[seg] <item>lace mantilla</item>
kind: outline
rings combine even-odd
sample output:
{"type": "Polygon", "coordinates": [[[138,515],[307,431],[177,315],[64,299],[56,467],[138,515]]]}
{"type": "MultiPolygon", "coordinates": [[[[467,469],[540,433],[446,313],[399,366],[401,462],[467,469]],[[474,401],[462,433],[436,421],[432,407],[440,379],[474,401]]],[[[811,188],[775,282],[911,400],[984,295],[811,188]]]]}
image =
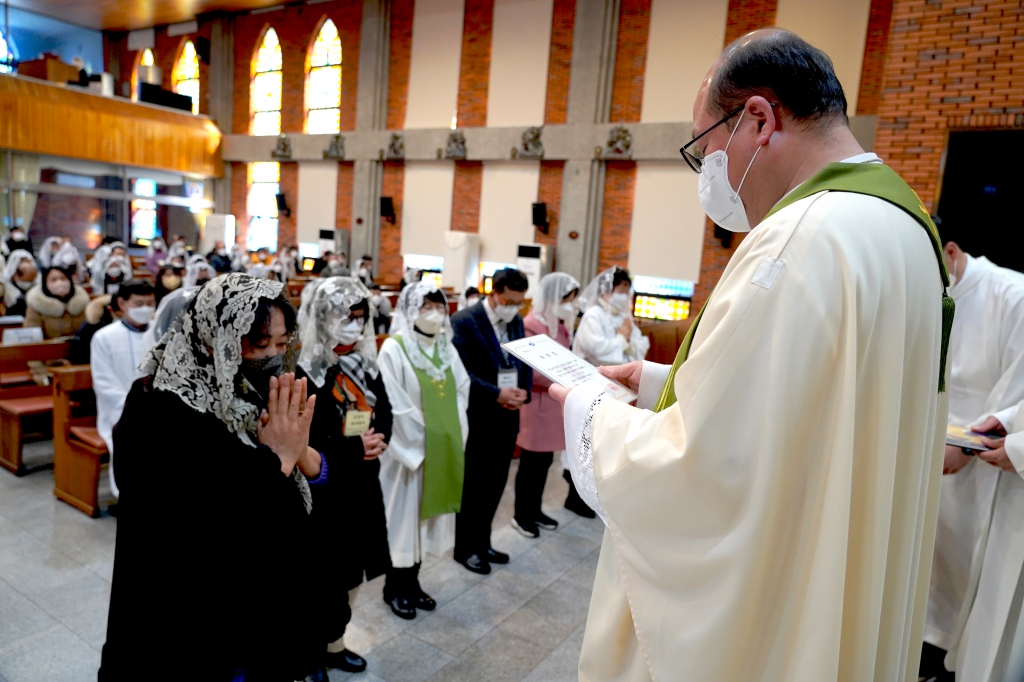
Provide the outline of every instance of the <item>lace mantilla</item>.
{"type": "Polygon", "coordinates": [[[403,342],[402,347],[412,366],[426,373],[430,379],[436,382],[444,382],[452,363],[448,340],[446,336],[439,334],[436,338],[433,348],[440,358],[440,366],[434,365],[416,338],[409,338],[406,333],[402,333],[403,342]]]}
{"type": "Polygon", "coordinates": [[[379,374],[376,365],[376,341],[372,321],[365,318],[361,335],[352,353],[344,358],[338,356],[334,351],[339,342],[342,327],[348,323],[351,310],[370,298],[370,292],[360,280],[349,277],[332,277],[320,280],[310,298],[303,302],[299,314],[299,332],[302,345],[298,363],[317,387],[322,387],[328,370],[338,362],[360,382],[365,382],[364,374],[374,378],[379,374]]]}

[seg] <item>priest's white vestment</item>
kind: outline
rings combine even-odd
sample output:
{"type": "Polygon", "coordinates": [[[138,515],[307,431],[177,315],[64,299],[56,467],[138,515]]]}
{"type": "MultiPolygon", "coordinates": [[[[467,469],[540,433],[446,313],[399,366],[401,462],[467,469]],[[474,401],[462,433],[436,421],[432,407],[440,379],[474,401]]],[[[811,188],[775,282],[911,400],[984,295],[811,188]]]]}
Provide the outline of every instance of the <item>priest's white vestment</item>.
{"type": "MultiPolygon", "coordinates": [[[[967,426],[1024,400],[1024,275],[995,265],[986,259],[968,257],[966,268],[950,292],[956,303],[956,312],[950,337],[949,358],[950,369],[948,422],[960,426],[967,426]]],[[[999,469],[973,458],[959,473],[943,476],[924,640],[942,649],[950,649],[970,579],[972,563],[981,560],[983,538],[989,525],[999,469]]]]}
{"type": "MultiPolygon", "coordinates": [[[[674,378],[677,403],[659,413],[615,402],[594,383],[574,388],[565,404],[565,418],[570,464],[581,495],[591,495],[607,524],[579,667],[581,681],[799,682],[916,680],[939,493],[946,401],[938,392],[942,318],[939,264],[928,232],[900,208],[876,197],[827,191],[799,200],[762,222],[737,249],[703,314],[687,359],[674,378]]],[[[646,363],[640,388],[642,408],[659,393],[668,368],[646,363]]]]}
{"type": "MultiPolygon", "coordinates": [[[[397,568],[407,568],[421,562],[424,553],[440,555],[454,546],[455,530],[455,514],[444,514],[420,520],[426,435],[419,380],[402,346],[391,337],[382,344],[378,356],[378,364],[392,409],[393,419],[392,436],[388,447],[380,457],[381,467],[379,477],[384,499],[392,564],[397,568]]],[[[470,389],[470,378],[455,347],[449,342],[445,346],[449,356],[458,394],[459,417],[464,448],[468,433],[467,409],[470,389]]],[[[401,332],[404,343],[414,349],[419,342],[432,357],[436,357],[437,346],[427,337],[414,333],[411,340],[405,332],[401,332]]]]}

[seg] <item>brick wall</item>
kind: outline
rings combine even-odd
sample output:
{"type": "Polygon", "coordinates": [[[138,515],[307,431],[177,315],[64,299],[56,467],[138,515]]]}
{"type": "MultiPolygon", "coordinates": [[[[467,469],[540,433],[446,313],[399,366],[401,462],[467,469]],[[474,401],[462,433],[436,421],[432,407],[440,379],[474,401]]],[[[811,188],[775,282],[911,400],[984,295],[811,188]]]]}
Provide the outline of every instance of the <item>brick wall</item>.
{"type": "Polygon", "coordinates": [[[614,265],[627,267],[635,185],[636,163],[632,161],[607,161],[599,247],[598,272],[602,271],[614,265]]]}
{"type": "Polygon", "coordinates": [[[569,88],[576,0],[554,0],[553,5],[549,60],[549,70],[547,83],[544,124],[564,124],[567,120],[568,93],[569,88]]]}
{"type": "Polygon", "coordinates": [[[622,0],[620,7],[610,113],[610,122],[638,122],[640,118],[650,18],[651,0],[622,0]]]}
{"type": "Polygon", "coordinates": [[[461,127],[484,126],[486,123],[494,0],[465,0],[457,109],[457,125],[461,127]]]}
{"type": "Polygon", "coordinates": [[[389,74],[387,108],[387,129],[404,129],[408,91],[408,84],[411,53],[414,0],[393,0],[391,9],[390,32],[389,74]]]}
{"type": "Polygon", "coordinates": [[[230,213],[236,217],[236,237],[243,246],[246,242],[248,228],[247,205],[247,195],[248,191],[247,180],[247,164],[239,162],[232,162],[230,213]]]}
{"type": "Polygon", "coordinates": [[[351,231],[353,210],[354,168],[354,162],[339,161],[337,188],[336,218],[335,229],[351,231]]]}
{"type": "Polygon", "coordinates": [[[762,28],[774,26],[776,17],[777,5],[777,0],[730,0],[728,5],[726,31],[724,45],[727,45],[737,38],[749,32],[762,28]]]}
{"type": "Polygon", "coordinates": [[[1024,64],[1024,6],[1019,2],[998,2],[935,0],[895,0],[892,19],[874,150],[914,188],[928,209],[934,209],[946,132],[951,127],[1024,126],[1024,79],[1019,75],[1024,64]]]}
{"type": "Polygon", "coordinates": [[[883,71],[893,8],[893,0],[871,0],[868,25],[862,64],[862,70],[858,93],[858,98],[856,115],[873,115],[877,113],[882,84],[883,71]]]}
{"type": "Polygon", "coordinates": [[[297,244],[298,194],[298,164],[294,162],[280,163],[280,193],[284,194],[288,205],[291,210],[291,216],[280,214],[278,218],[278,249],[297,244]]]}
{"type": "Polygon", "coordinates": [[[538,195],[538,202],[546,203],[549,226],[547,235],[537,229],[533,232],[535,243],[546,244],[553,247],[557,242],[563,179],[564,161],[541,161],[538,195]]]}
{"type": "Polygon", "coordinates": [[[401,236],[404,176],[404,163],[400,161],[387,161],[383,163],[382,196],[389,196],[393,199],[396,217],[394,225],[380,217],[380,242],[378,279],[384,284],[399,284],[403,274],[403,263],[401,249],[401,236]]]}
{"type": "Polygon", "coordinates": [[[480,209],[482,186],[482,161],[455,161],[452,207],[451,231],[479,232],[480,209]]]}

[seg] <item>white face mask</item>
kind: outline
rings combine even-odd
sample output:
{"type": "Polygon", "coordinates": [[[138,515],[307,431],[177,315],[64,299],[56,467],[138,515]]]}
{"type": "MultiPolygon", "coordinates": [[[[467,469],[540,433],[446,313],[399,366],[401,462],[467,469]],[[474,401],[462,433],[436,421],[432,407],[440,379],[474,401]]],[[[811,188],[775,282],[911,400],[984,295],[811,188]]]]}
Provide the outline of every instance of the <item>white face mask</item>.
{"type": "Polygon", "coordinates": [[[71,290],[71,283],[63,279],[62,280],[53,285],[47,287],[52,295],[59,297],[66,296],[71,290]]]}
{"type": "Polygon", "coordinates": [[[699,200],[704,211],[714,223],[732,232],[747,232],[751,230],[743,203],[739,195],[744,181],[761,147],[755,152],[742,177],[738,188],[734,190],[729,182],[727,149],[743,118],[745,111],[740,114],[739,119],[729,138],[725,149],[716,151],[704,158],[701,172],[698,177],[698,188],[699,200]]]}
{"type": "Polygon", "coordinates": [[[140,306],[127,309],[127,316],[131,322],[139,326],[146,325],[151,321],[155,312],[155,307],[151,306],[140,306]]]}
{"type": "Polygon", "coordinates": [[[14,283],[20,290],[26,292],[32,288],[34,284],[32,281],[18,281],[14,283]]]}
{"type": "Polygon", "coordinates": [[[614,293],[609,300],[609,304],[616,310],[623,313],[629,312],[631,308],[631,299],[628,293],[614,293]]]}
{"type": "Polygon", "coordinates": [[[480,296],[469,296],[471,297],[467,297],[467,307],[473,306],[474,305],[480,300],[480,296]]]}
{"type": "Polygon", "coordinates": [[[508,304],[506,305],[500,305],[495,308],[495,313],[499,319],[506,323],[510,322],[515,318],[519,311],[519,306],[514,304],[508,304]]]}
{"type": "Polygon", "coordinates": [[[336,345],[345,346],[353,345],[359,340],[362,335],[363,327],[363,321],[359,319],[350,320],[341,327],[336,345]]]}
{"type": "Polygon", "coordinates": [[[445,314],[439,310],[433,309],[425,313],[420,314],[415,321],[415,327],[421,332],[429,336],[435,335],[440,331],[445,319],[445,314]]]}
{"type": "Polygon", "coordinates": [[[574,316],[574,307],[572,302],[562,302],[557,310],[558,318],[564,320],[571,320],[574,316]]]}

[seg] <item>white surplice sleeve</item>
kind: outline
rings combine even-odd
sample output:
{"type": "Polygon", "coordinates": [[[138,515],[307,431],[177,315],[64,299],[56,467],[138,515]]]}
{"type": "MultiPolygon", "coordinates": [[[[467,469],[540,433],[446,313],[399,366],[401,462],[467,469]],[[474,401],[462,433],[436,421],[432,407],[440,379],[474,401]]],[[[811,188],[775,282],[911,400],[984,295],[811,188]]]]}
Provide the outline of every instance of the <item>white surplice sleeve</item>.
{"type": "Polygon", "coordinates": [[[667,365],[648,361],[644,361],[640,385],[638,391],[638,398],[636,406],[641,409],[651,410],[657,402],[671,371],[671,365],[667,365]]]}
{"type": "Polygon", "coordinates": [[[598,496],[593,468],[593,456],[591,448],[592,422],[595,409],[605,400],[614,400],[598,382],[587,382],[576,387],[569,393],[564,406],[564,422],[568,468],[580,496],[586,504],[594,510],[607,526],[607,521],[605,513],[598,496]]]}
{"type": "Polygon", "coordinates": [[[392,436],[386,452],[406,467],[414,471],[420,467],[425,457],[425,424],[423,414],[418,400],[413,400],[406,386],[407,381],[418,381],[413,372],[405,372],[407,361],[404,356],[404,352],[397,342],[392,339],[386,339],[378,356],[378,364],[391,406],[393,417],[392,436]]]}

